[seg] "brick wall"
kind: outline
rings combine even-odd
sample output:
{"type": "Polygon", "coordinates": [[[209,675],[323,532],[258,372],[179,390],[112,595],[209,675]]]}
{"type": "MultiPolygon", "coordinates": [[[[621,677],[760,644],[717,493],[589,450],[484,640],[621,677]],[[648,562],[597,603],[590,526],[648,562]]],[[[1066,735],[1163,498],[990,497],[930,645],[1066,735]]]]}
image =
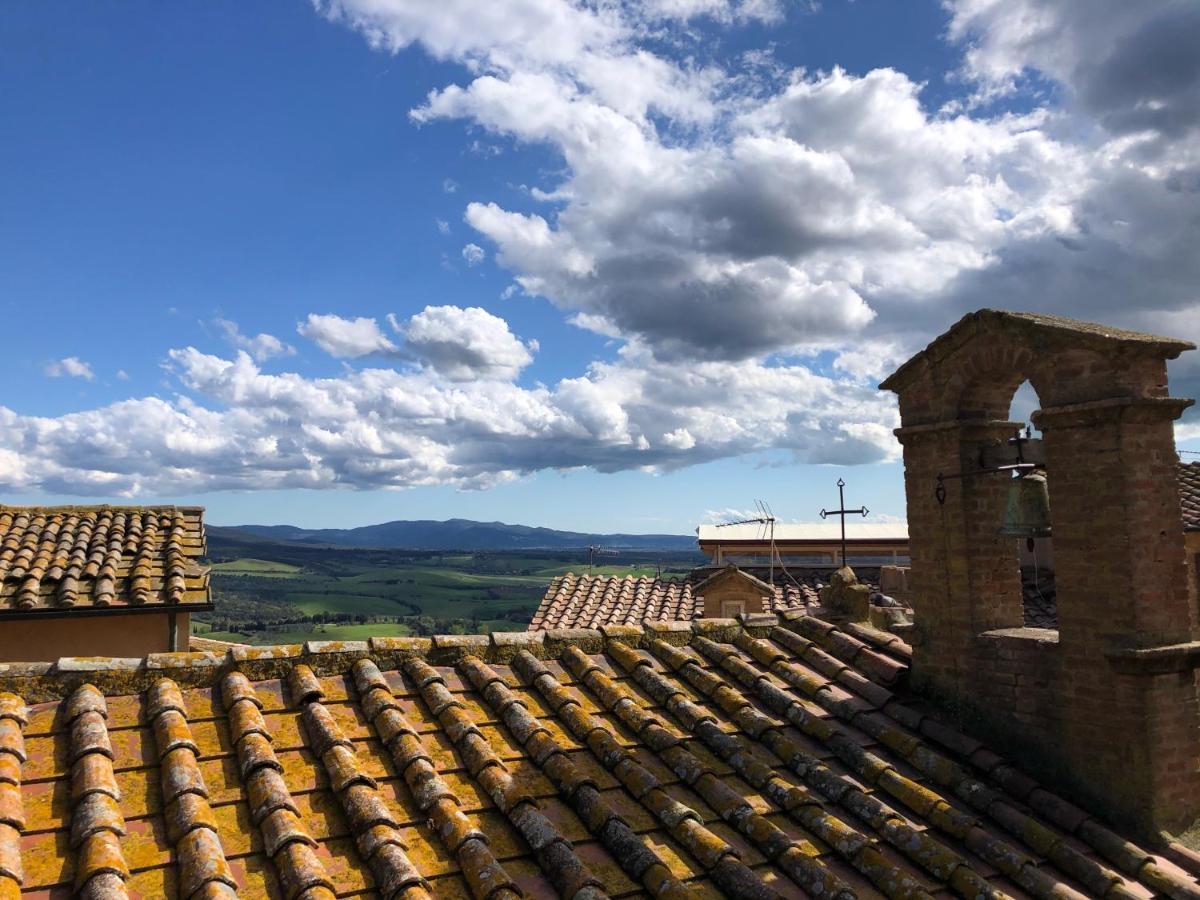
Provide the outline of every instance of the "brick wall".
{"type": "Polygon", "coordinates": [[[1061,706],[1055,702],[1055,686],[1061,676],[1057,631],[1047,629],[1017,628],[984,633],[976,642],[977,694],[981,702],[989,708],[1009,710],[1018,727],[1028,734],[1043,735],[1056,733],[1061,717],[1061,706]]]}
{"type": "Polygon", "coordinates": [[[966,318],[883,384],[899,394],[912,561],[910,577],[915,614],[913,684],[954,709],[964,725],[1016,755],[1024,767],[1056,784],[1123,825],[1148,832],[1183,830],[1200,819],[1200,714],[1195,667],[1200,658],[1195,597],[1179,512],[1173,422],[1189,403],[1167,397],[1165,361],[1190,345],[1055,320],[1047,325],[987,310],[966,318]],[[998,535],[1009,483],[1005,475],[981,474],[981,450],[1009,438],[1018,424],[1004,421],[1016,387],[1031,380],[1044,406],[1034,417],[1044,434],[1051,503],[1059,627],[1056,632],[1024,628],[1016,541],[998,535]],[[943,503],[935,497],[938,472],[948,476],[943,503]]]}

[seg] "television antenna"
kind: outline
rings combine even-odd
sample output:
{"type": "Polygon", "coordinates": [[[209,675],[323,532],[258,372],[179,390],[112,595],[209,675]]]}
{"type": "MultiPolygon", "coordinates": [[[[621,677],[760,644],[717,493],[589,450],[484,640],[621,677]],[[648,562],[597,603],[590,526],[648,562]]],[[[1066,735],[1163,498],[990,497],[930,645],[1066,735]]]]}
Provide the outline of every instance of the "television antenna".
{"type": "MultiPolygon", "coordinates": [[[[775,544],[774,532],[777,519],[766,501],[757,499],[753,502],[759,515],[733,521],[720,523],[716,527],[724,527],[748,524],[756,524],[760,526],[758,539],[768,538],[769,542],[769,583],[774,587],[774,573],[775,559],[778,554],[775,544]]],[[[780,562],[782,568],[782,560],[780,562]]]]}
{"type": "Polygon", "coordinates": [[[620,551],[600,545],[589,545],[587,549],[588,555],[588,568],[591,573],[595,563],[596,556],[618,556],[620,551]]]}

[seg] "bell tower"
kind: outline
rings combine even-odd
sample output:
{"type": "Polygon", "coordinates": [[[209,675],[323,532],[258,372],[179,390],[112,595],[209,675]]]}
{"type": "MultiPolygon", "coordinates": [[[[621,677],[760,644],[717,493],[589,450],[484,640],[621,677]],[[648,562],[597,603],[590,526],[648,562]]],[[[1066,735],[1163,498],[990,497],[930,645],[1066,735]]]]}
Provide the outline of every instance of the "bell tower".
{"type": "Polygon", "coordinates": [[[1196,608],[1188,586],[1172,424],[1192,401],[1168,397],[1166,363],[1194,344],[1051,316],[984,310],[966,316],[881,384],[899,396],[911,549],[915,618],[913,682],[955,708],[964,725],[1020,757],[1023,766],[1074,789],[1075,794],[1127,826],[1150,832],[1183,830],[1200,818],[1200,720],[1195,669],[1200,663],[1196,608]],[[1034,470],[1022,473],[1018,484],[986,464],[1020,425],[1005,420],[1016,387],[1028,379],[1043,403],[1032,419],[1042,432],[1049,483],[1057,589],[1057,629],[1026,628],[1014,538],[1001,530],[1038,524],[1015,520],[1038,517],[1034,470]]]}

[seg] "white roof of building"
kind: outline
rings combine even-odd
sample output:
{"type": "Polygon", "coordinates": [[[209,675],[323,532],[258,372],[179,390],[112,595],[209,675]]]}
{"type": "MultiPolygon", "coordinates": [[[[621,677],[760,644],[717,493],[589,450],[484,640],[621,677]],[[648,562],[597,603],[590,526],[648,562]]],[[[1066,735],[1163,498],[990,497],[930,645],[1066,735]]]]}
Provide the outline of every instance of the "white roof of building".
{"type": "MultiPolygon", "coordinates": [[[[775,523],[774,536],[776,543],[827,542],[840,540],[841,532],[840,522],[836,519],[817,523],[775,523]]],[[[769,533],[766,526],[756,523],[733,525],[701,525],[697,528],[698,540],[702,543],[756,542],[767,543],[769,533]]],[[[872,523],[847,521],[846,526],[846,540],[908,541],[908,523],[872,523]]]]}

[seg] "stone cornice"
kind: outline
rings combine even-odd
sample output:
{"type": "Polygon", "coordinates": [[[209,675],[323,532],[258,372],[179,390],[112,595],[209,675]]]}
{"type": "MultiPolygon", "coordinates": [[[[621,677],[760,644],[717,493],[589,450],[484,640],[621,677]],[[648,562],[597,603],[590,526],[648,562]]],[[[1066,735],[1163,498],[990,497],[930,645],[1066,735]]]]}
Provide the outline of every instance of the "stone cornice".
{"type": "Polygon", "coordinates": [[[1068,427],[1092,423],[1108,419],[1154,420],[1165,418],[1176,419],[1195,402],[1191,399],[1171,397],[1143,397],[1139,398],[1115,398],[1091,401],[1057,407],[1039,409],[1032,414],[1033,424],[1043,430],[1055,427],[1068,427]]]}

